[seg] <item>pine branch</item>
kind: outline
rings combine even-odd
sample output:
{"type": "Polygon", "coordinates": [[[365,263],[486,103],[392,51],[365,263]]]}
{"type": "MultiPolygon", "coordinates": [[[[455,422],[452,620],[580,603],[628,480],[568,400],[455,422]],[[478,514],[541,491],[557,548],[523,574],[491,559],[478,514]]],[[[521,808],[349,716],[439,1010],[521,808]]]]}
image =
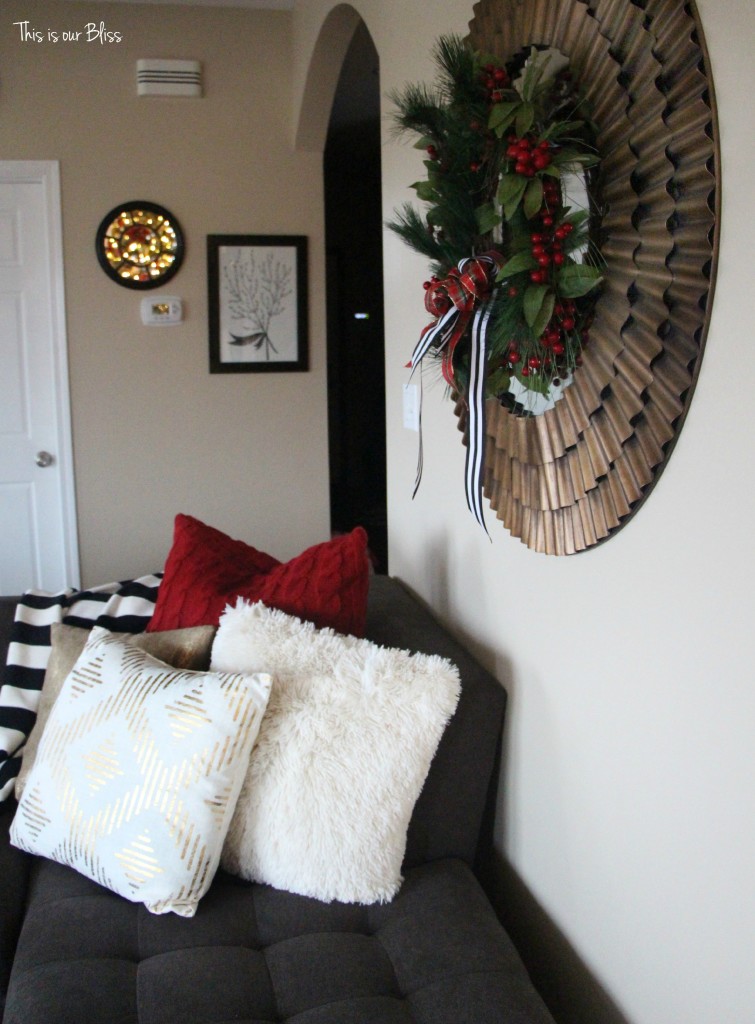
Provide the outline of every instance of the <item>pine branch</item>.
{"type": "Polygon", "coordinates": [[[397,133],[411,132],[437,141],[444,135],[446,128],[446,115],[442,105],[442,100],[438,93],[423,84],[406,85],[404,92],[392,92],[389,97],[397,108],[394,118],[395,129],[397,133]]]}
{"type": "Polygon", "coordinates": [[[473,97],[479,99],[481,95],[477,62],[474,53],[461,37],[454,35],[440,37],[436,44],[433,56],[441,76],[441,87],[446,98],[453,103],[473,97]]]}
{"type": "Polygon", "coordinates": [[[435,237],[433,232],[414,207],[409,203],[405,203],[397,214],[396,219],[387,226],[393,231],[412,249],[432,261],[437,262],[441,261],[443,257],[442,249],[435,237]]]}

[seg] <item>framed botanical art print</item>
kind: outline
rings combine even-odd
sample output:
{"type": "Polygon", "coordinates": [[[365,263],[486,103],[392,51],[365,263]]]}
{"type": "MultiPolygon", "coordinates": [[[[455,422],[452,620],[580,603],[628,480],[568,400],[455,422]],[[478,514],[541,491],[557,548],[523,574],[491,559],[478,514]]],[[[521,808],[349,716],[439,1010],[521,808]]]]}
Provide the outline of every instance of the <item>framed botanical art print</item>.
{"type": "Polygon", "coordinates": [[[269,235],[208,235],[207,240],[209,314],[210,373],[308,371],[307,237],[303,236],[269,235]]]}

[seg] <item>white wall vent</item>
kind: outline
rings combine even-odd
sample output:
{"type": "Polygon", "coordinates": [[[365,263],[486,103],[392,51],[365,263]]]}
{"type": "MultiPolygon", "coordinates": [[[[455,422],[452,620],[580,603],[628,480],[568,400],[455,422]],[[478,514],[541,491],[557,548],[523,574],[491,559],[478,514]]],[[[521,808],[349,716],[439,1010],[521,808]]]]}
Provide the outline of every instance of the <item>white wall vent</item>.
{"type": "Polygon", "coordinates": [[[202,80],[201,65],[199,61],[166,59],[138,59],[137,64],[137,95],[154,95],[188,97],[202,97],[202,80]]]}

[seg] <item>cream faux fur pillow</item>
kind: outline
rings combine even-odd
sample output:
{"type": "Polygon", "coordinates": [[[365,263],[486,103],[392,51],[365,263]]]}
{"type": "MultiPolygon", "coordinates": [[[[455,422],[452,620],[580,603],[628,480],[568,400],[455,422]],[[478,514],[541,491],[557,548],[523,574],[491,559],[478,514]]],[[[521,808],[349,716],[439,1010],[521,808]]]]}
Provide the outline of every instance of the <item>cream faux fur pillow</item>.
{"type": "Polygon", "coordinates": [[[322,900],[367,903],[390,900],[399,888],[409,820],[442,734],[459,701],[460,685],[457,667],[442,658],[379,647],[368,641],[320,629],[284,613],[240,600],[223,614],[213,646],[211,666],[214,671],[271,672],[274,680],[268,706],[222,853],[221,865],[234,874],[322,900]]]}

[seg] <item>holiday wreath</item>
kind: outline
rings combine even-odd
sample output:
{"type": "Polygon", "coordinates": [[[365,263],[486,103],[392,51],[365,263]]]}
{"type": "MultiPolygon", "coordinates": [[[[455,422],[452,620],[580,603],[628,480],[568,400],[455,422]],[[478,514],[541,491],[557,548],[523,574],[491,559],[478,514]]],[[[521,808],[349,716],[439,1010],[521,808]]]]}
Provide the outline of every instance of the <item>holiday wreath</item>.
{"type": "Polygon", "coordinates": [[[425,307],[434,319],[423,331],[409,362],[413,370],[427,358],[437,365],[450,388],[465,397],[468,405],[467,499],[480,523],[485,399],[496,398],[518,413],[527,414],[522,394],[552,396],[580,363],[582,349],[587,342],[600,275],[598,251],[592,240],[589,200],[578,209],[569,204],[567,179],[578,175],[589,195],[590,178],[598,162],[593,140],[595,133],[566,64],[534,47],[506,64],[477,54],[458,36],[440,37],[432,54],[438,69],[437,86],[410,85],[394,96],[396,129],[418,135],[416,147],[426,150],[426,177],[412,186],[426,207],[423,214],[407,202],[389,226],[412,248],[430,260],[432,276],[425,284],[425,307]]]}

